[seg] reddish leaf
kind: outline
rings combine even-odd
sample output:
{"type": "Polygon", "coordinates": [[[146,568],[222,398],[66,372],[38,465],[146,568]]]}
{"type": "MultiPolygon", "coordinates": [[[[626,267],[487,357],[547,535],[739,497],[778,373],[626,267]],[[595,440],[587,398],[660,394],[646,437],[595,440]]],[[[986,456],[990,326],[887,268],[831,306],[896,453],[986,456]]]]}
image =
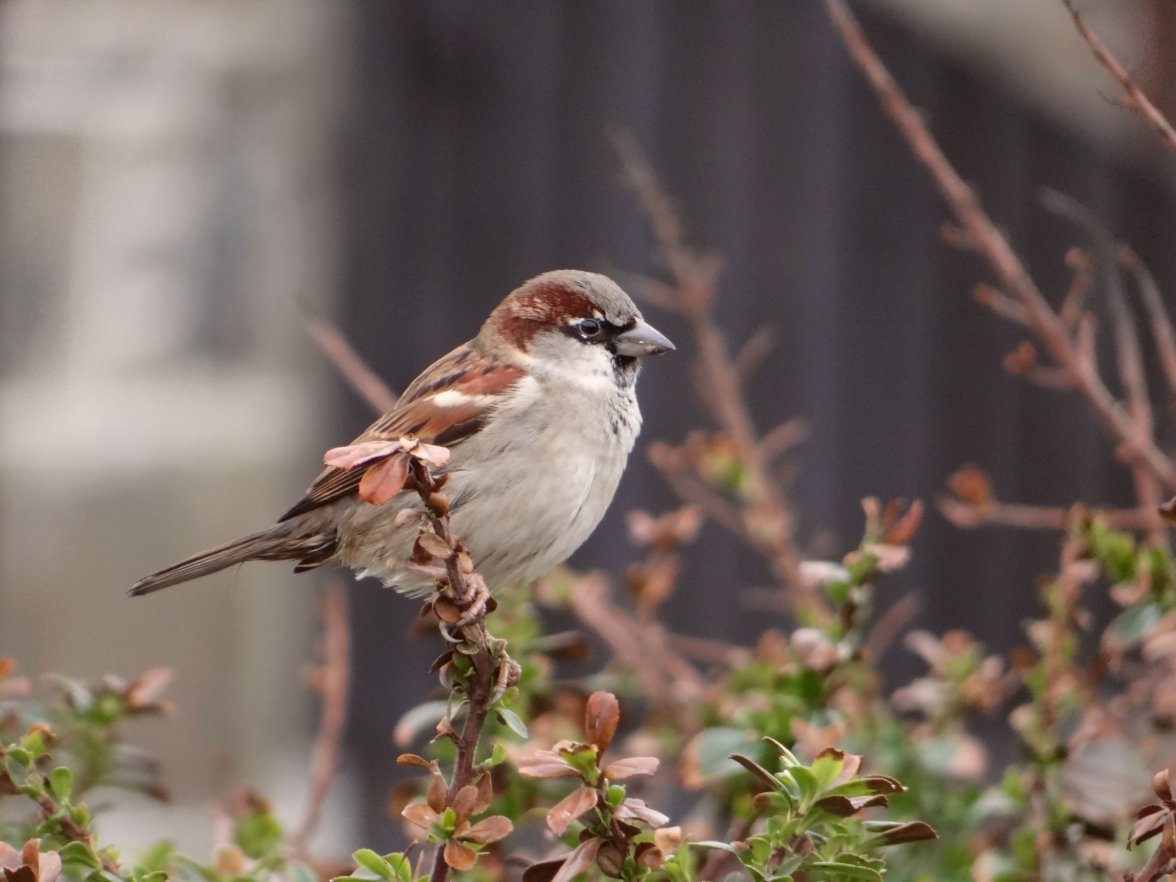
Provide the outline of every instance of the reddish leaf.
{"type": "MultiPolygon", "coordinates": [[[[421,534],[418,538],[416,544],[433,558],[445,560],[451,557],[454,553],[450,545],[434,532],[429,531],[421,534]]],[[[419,561],[423,563],[426,561],[419,561]]]]}
{"type": "Polygon", "coordinates": [[[515,763],[518,772],[525,777],[542,778],[569,777],[579,777],[579,772],[565,761],[549,751],[539,751],[532,755],[521,757],[515,763]]]}
{"type": "Polygon", "coordinates": [[[1169,769],[1164,769],[1154,775],[1152,781],[1152,787],[1153,791],[1161,801],[1168,805],[1173,805],[1173,796],[1170,786],[1169,773],[1169,769]]]}
{"type": "Polygon", "coordinates": [[[513,829],[513,823],[503,815],[495,815],[483,819],[469,829],[461,838],[481,844],[488,844],[501,840],[511,833],[513,829]]]}
{"type": "Polygon", "coordinates": [[[444,851],[444,857],[446,864],[457,870],[464,871],[470,870],[477,862],[477,852],[471,848],[459,842],[451,840],[446,845],[444,851]]]}
{"type": "Polygon", "coordinates": [[[595,838],[590,838],[582,843],[568,855],[557,873],[551,878],[551,882],[570,882],[578,875],[591,867],[602,844],[602,840],[595,838]]]}
{"type": "Polygon", "coordinates": [[[427,788],[426,801],[429,808],[438,814],[444,811],[447,801],[447,788],[446,783],[438,768],[433,768],[427,788]]]}
{"type": "Polygon", "coordinates": [[[647,756],[640,756],[619,759],[612,762],[603,770],[604,777],[612,781],[621,780],[637,775],[652,775],[656,773],[660,763],[659,758],[647,756]]]}
{"type": "Polygon", "coordinates": [[[637,819],[643,821],[653,828],[665,827],[669,820],[668,816],[648,806],[640,799],[629,797],[622,802],[615,812],[615,817],[622,820],[630,820],[637,819]]]}
{"type": "Polygon", "coordinates": [[[848,817],[867,807],[888,805],[888,800],[886,796],[879,794],[869,796],[849,797],[838,795],[824,797],[816,801],[816,805],[829,813],[842,817],[848,817]]]}
{"type": "Polygon", "coordinates": [[[547,824],[550,830],[558,837],[563,835],[572,821],[596,806],[598,799],[598,792],[593,788],[585,785],[578,788],[562,799],[547,812],[547,824]]]}
{"type": "Polygon", "coordinates": [[[408,458],[394,455],[367,470],[361,479],[358,490],[360,497],[371,505],[380,505],[394,498],[402,490],[408,475],[408,458]]]}
{"type": "Polygon", "coordinates": [[[411,766],[423,769],[427,771],[432,771],[433,766],[431,762],[416,754],[406,753],[402,753],[396,757],[396,765],[411,766]]]}
{"type": "Polygon", "coordinates": [[[522,882],[551,882],[565,862],[565,857],[553,860],[539,862],[531,865],[525,869],[522,875],[522,882]]]}
{"type": "Polygon", "coordinates": [[[479,797],[477,788],[470,783],[460,788],[454,797],[452,805],[458,824],[465,822],[474,814],[479,797]]]}
{"type": "Polygon", "coordinates": [[[406,820],[423,831],[426,836],[432,827],[438,820],[438,813],[424,803],[413,803],[404,808],[401,814],[406,820]]]}
{"type": "Polygon", "coordinates": [[[882,841],[879,844],[884,846],[930,840],[939,838],[938,833],[927,823],[920,821],[915,821],[900,824],[888,830],[879,837],[882,841]]]}
{"type": "Polygon", "coordinates": [[[587,700],[585,711],[585,732],[589,743],[597,747],[598,753],[603,754],[611,742],[619,722],[620,713],[618,699],[611,693],[599,691],[593,693],[587,700]]]}
{"type": "Polygon", "coordinates": [[[401,450],[401,445],[400,441],[376,440],[329,449],[324,455],[323,461],[326,465],[345,470],[349,470],[359,465],[401,450]]]}

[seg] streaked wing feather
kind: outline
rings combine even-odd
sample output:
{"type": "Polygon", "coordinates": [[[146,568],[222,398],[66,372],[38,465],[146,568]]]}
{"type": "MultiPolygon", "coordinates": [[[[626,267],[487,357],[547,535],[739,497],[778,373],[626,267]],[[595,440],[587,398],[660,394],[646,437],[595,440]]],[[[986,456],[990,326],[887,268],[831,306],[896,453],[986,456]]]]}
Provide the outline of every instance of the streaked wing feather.
{"type": "MultiPolygon", "coordinates": [[[[478,431],[492,412],[494,398],[514,385],[524,375],[520,368],[502,364],[481,354],[472,341],[454,350],[433,365],[412,383],[398,401],[396,407],[373,423],[352,444],[375,440],[392,440],[411,434],[425,442],[451,447],[478,431]],[[438,397],[446,393],[454,393],[444,403],[438,403],[438,397]],[[485,361],[485,367],[478,368],[478,361],[485,361]]],[[[351,469],[327,468],[316,478],[304,497],[279,519],[283,521],[356,492],[365,471],[382,460],[376,459],[351,469]]]]}

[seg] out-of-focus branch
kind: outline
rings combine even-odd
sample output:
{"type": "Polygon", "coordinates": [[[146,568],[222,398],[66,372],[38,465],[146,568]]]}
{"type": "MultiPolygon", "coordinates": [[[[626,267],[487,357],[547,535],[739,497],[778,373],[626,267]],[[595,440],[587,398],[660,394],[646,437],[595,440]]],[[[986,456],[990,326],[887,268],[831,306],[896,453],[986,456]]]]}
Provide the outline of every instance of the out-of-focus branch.
{"type": "MultiPolygon", "coordinates": [[[[942,514],[955,525],[962,528],[973,528],[992,525],[1029,529],[1066,531],[1072,525],[1074,514],[1072,509],[1061,507],[1037,506],[991,500],[983,504],[975,504],[958,498],[945,496],[936,501],[942,514]]],[[[1099,508],[1093,509],[1112,529],[1139,531],[1148,530],[1155,519],[1155,510],[1139,508],[1129,509],[1099,508]]]]}
{"type": "Polygon", "coordinates": [[[291,839],[291,846],[298,855],[305,852],[307,842],[318,824],[326,797],[337,769],[339,749],[346,718],[350,675],[350,625],[346,595],[341,583],[332,580],[322,597],[323,632],[322,649],[323,664],[315,673],[314,684],[321,697],[322,707],[319,730],[312,754],[309,790],[302,817],[291,839]]]}
{"type": "Polygon", "coordinates": [[[704,695],[705,683],[697,670],[671,646],[673,638],[658,622],[639,622],[609,600],[606,580],[600,573],[591,572],[579,577],[574,590],[569,595],[571,604],[579,619],[607,643],[617,659],[639,682],[649,701],[685,728],[693,726],[688,709],[704,695]]]}
{"type": "Polygon", "coordinates": [[[1075,26],[1092,50],[1096,58],[1111,74],[1119,84],[1124,94],[1124,104],[1143,118],[1155,129],[1168,149],[1176,154],[1176,130],[1161,111],[1153,104],[1127,71],[1119,62],[1099,36],[1092,30],[1078,10],[1074,0],[1062,0],[1073,19],[1075,26]]]}
{"type": "Polygon", "coordinates": [[[307,332],[347,382],[375,412],[384,413],[393,409],[398,397],[382,379],[369,368],[335,327],[312,313],[305,306],[302,310],[302,319],[307,332]]]}
{"type": "Polygon", "coordinates": [[[611,140],[620,157],[625,180],[641,202],[652,225],[661,257],[673,278],[673,286],[646,286],[652,300],[684,317],[690,325],[698,346],[700,397],[733,445],[747,477],[746,503],[739,515],[759,551],[769,559],[778,578],[787,589],[793,603],[815,610],[823,608],[825,602],[803,576],[793,538],[793,515],[784,494],[772,475],[743,394],[741,369],[731,356],[714,315],[715,283],[721,262],[713,255],[699,253],[686,244],[677,212],[637,144],[627,132],[613,130],[611,140]]]}
{"type": "Polygon", "coordinates": [[[1118,442],[1127,460],[1140,460],[1170,492],[1176,489],[1176,464],[1144,433],[1103,383],[1093,359],[1081,341],[1081,331],[1074,335],[1045,299],[1007,239],[984,210],[972,189],[965,183],[941,149],[923,119],[910,102],[877,55],[844,0],[825,0],[826,6],[854,63],[858,66],[919,161],[924,165],[965,232],[968,244],[989,262],[1004,291],[1025,309],[1027,321],[1048,354],[1072,379],[1074,388],[1089,401],[1105,430],[1118,442]]]}
{"type": "Polygon", "coordinates": [[[1164,305],[1157,282],[1146,265],[1129,245],[1121,245],[1119,253],[1119,260],[1125,269],[1131,273],[1149,318],[1152,333],[1160,359],[1168,384],[1170,394],[1176,397],[1176,337],[1170,317],[1164,305]]]}
{"type": "MultiPolygon", "coordinates": [[[[1113,235],[1096,215],[1072,198],[1057,191],[1048,190],[1043,193],[1043,204],[1050,210],[1073,221],[1085,229],[1094,246],[1096,267],[1108,300],[1112,319],[1119,377],[1127,397],[1127,411],[1141,436],[1153,437],[1155,428],[1153,414],[1136,323],[1128,304],[1119,265],[1119,250],[1113,235]]],[[[1151,520],[1146,529],[1150,543],[1160,546],[1165,540],[1165,529],[1158,512],[1161,496],[1156,476],[1138,459],[1131,459],[1130,463],[1139,509],[1151,512],[1151,520]]]]}

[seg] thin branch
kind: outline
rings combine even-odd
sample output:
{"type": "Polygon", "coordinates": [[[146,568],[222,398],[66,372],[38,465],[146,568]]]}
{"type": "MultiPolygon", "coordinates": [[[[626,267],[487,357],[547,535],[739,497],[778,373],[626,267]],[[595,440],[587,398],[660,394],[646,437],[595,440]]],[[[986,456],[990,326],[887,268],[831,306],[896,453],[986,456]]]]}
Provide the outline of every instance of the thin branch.
{"type": "MultiPolygon", "coordinates": [[[[1114,329],[1114,337],[1119,377],[1127,396],[1127,408],[1139,435],[1154,436],[1154,420],[1136,323],[1128,304],[1119,265],[1119,248],[1111,232],[1094,213],[1069,196],[1054,190],[1045,190],[1041,201],[1047,208],[1083,227],[1091,239],[1096,260],[1095,265],[1107,297],[1114,329]]],[[[1166,532],[1158,512],[1161,496],[1155,475],[1137,458],[1130,461],[1138,508],[1152,512],[1152,519],[1147,528],[1148,539],[1154,545],[1163,544],[1166,532]]]]}
{"type": "Polygon", "coordinates": [[[660,254],[675,282],[670,293],[652,285],[647,291],[663,306],[678,313],[689,322],[698,346],[700,375],[704,380],[702,400],[729,438],[747,475],[746,504],[740,514],[748,534],[756,538],[756,548],[769,559],[778,579],[787,588],[792,601],[811,610],[823,610],[827,604],[801,574],[800,558],[793,541],[793,514],[763,452],[743,394],[741,377],[713,314],[715,283],[721,262],[713,255],[701,254],[688,246],[675,208],[634,139],[626,132],[614,130],[610,137],[620,157],[625,181],[641,201],[655,232],[660,254]]]}
{"type": "Polygon", "coordinates": [[[302,310],[302,321],[307,332],[344,379],[361,398],[378,413],[384,413],[394,409],[398,396],[366,365],[335,326],[311,313],[305,306],[302,310]]]}
{"type": "Polygon", "coordinates": [[[876,54],[844,0],[825,0],[826,6],[854,63],[859,67],[918,160],[923,164],[964,230],[976,251],[988,261],[1002,289],[1024,306],[1030,326],[1054,361],[1071,375],[1076,390],[1088,400],[1106,431],[1119,443],[1128,459],[1140,459],[1169,491],[1176,490],[1176,464],[1158,448],[1151,437],[1141,435],[1133,420],[1105,386],[1091,360],[1083,356],[1074,338],[1041,293],[1007,239],[983,209],[976,196],[949,161],[921,117],[876,54]]]}
{"type": "Polygon", "coordinates": [[[304,853],[307,842],[317,826],[326,797],[337,769],[340,744],[346,719],[350,676],[350,626],[346,594],[341,582],[331,581],[322,597],[323,634],[322,647],[323,665],[317,672],[316,685],[321,695],[322,707],[319,730],[312,754],[309,791],[302,817],[290,841],[295,853],[304,853]]]}
{"type": "Polygon", "coordinates": [[[1155,129],[1169,150],[1176,153],[1176,130],[1161,111],[1153,104],[1127,71],[1119,62],[1099,36],[1089,26],[1078,10],[1074,0],[1062,0],[1070,14],[1078,31],[1089,45],[1098,61],[1109,71],[1123,89],[1125,106],[1137,113],[1155,129]]]}
{"type": "Polygon", "coordinates": [[[580,577],[570,595],[570,602],[579,619],[605,641],[617,659],[640,683],[643,691],[651,703],[668,714],[680,727],[689,728],[694,724],[691,708],[704,693],[705,685],[697,670],[671,647],[674,638],[657,622],[639,622],[609,600],[607,583],[601,574],[593,572],[580,577]]]}
{"type": "Polygon", "coordinates": [[[1170,317],[1164,305],[1157,282],[1146,265],[1129,245],[1122,245],[1119,252],[1119,261],[1132,275],[1150,321],[1152,333],[1167,381],[1170,393],[1176,395],[1176,337],[1170,317]]]}
{"type": "MultiPolygon", "coordinates": [[[[1035,530],[1067,531],[1073,523],[1073,508],[1037,506],[991,500],[979,505],[956,497],[945,496],[936,501],[942,514],[956,526],[967,529],[993,525],[1035,530]]],[[[1149,529],[1154,517],[1154,511],[1140,508],[1123,509],[1107,508],[1090,508],[1113,529],[1139,531],[1149,529]]]]}

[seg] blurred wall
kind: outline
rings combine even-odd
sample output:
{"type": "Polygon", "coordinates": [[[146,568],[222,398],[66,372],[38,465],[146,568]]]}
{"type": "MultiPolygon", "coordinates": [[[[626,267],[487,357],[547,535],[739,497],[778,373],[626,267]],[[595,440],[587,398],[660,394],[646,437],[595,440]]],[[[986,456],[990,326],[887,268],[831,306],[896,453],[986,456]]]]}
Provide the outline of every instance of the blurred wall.
{"type": "Polygon", "coordinates": [[[0,559],[0,654],[16,656],[24,671],[95,677],[108,671],[130,676],[156,664],[175,667],[179,719],[137,728],[167,767],[167,783],[184,801],[170,812],[134,803],[109,834],[134,845],[163,834],[206,849],[211,795],[240,777],[281,794],[282,769],[304,764],[310,706],[298,669],[311,652],[314,593],[292,591],[278,571],[251,567],[195,590],[131,602],[123,592],[138,575],[270,521],[311,475],[322,444],[320,368],[298,324],[297,298],[329,310],[336,294],[336,216],[331,138],[343,82],[337,60],[346,10],[314,0],[207,0],[159,3],[134,0],[18,0],[0,5],[0,559]]]}

